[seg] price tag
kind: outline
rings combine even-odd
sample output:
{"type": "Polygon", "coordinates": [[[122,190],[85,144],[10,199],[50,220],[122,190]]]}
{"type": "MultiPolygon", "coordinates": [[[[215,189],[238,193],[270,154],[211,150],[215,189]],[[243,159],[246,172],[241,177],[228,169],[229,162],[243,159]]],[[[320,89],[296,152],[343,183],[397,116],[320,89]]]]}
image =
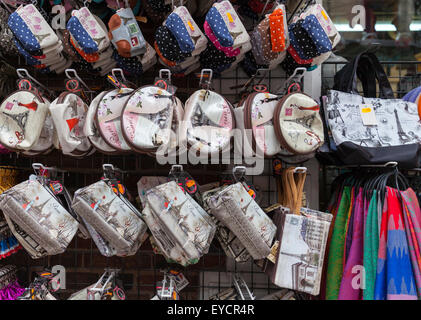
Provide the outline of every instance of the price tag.
{"type": "Polygon", "coordinates": [[[370,105],[360,105],[360,112],[363,123],[366,126],[374,126],[378,125],[378,124],[374,110],[374,108],[370,105]]]}

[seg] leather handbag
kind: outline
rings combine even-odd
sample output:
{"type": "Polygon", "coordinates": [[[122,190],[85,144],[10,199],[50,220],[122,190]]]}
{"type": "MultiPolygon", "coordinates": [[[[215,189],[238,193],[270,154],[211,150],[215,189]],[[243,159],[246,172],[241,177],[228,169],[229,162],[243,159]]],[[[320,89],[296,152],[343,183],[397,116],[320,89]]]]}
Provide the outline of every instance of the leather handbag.
{"type": "Polygon", "coordinates": [[[324,115],[337,149],[336,155],[347,165],[370,164],[383,164],[390,161],[398,162],[399,166],[412,168],[420,166],[420,154],[421,128],[419,124],[418,108],[416,104],[398,99],[394,99],[393,91],[386,75],[377,57],[372,53],[365,52],[360,54],[349,63],[335,75],[335,81],[334,90],[329,90],[324,108],[324,115]],[[359,95],[357,89],[357,77],[362,81],[364,96],[359,95]],[[378,99],[376,95],[376,82],[379,86],[380,92],[378,99]]]}

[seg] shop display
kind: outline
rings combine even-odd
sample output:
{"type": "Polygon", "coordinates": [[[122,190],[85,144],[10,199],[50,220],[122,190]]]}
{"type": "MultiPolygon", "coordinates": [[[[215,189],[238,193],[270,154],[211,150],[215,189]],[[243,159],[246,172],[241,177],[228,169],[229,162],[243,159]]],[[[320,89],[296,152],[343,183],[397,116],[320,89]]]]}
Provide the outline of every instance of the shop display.
{"type": "Polygon", "coordinates": [[[338,8],[311,1],[221,0],[217,1],[171,0],[125,1],[11,1],[0,2],[0,261],[0,300],[181,300],[188,299],[248,301],[252,307],[254,300],[419,300],[421,296],[420,123],[421,105],[418,60],[399,68],[376,51],[384,42],[343,56],[351,62],[326,60],[345,45],[339,31],[349,27],[337,22],[338,8]],[[59,29],[50,7],[63,4],[66,13],[59,29]],[[324,85],[329,77],[332,85],[324,85]]]}

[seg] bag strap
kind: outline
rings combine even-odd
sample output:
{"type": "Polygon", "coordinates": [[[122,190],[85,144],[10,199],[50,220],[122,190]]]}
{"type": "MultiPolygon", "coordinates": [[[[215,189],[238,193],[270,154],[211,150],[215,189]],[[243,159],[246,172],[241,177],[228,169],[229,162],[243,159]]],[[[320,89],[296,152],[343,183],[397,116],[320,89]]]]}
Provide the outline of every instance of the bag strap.
{"type": "Polygon", "coordinates": [[[338,72],[336,74],[334,80],[335,80],[334,89],[339,91],[358,94],[357,85],[358,78],[362,82],[364,94],[365,97],[372,98],[376,97],[376,86],[378,81],[380,92],[379,97],[385,99],[393,99],[394,95],[390,83],[386,74],[376,55],[370,52],[364,52],[359,54],[350,62],[338,72]]]}

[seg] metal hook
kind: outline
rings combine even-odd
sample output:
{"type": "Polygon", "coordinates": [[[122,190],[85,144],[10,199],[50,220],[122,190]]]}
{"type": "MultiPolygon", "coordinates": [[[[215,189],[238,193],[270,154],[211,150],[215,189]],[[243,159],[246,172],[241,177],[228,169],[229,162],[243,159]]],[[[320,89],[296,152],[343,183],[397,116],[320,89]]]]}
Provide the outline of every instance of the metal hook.
{"type": "MultiPolygon", "coordinates": [[[[295,82],[299,84],[307,71],[308,70],[304,67],[299,67],[295,69],[293,73],[285,82],[283,86],[283,91],[285,91],[291,83],[295,82]],[[297,76],[297,74],[301,71],[302,73],[297,76]]],[[[282,88],[282,86],[281,86],[274,92],[279,92],[282,88]]]]}
{"type": "Polygon", "coordinates": [[[51,91],[45,86],[38,81],[28,73],[27,69],[23,68],[18,68],[16,70],[18,77],[22,79],[27,78],[31,80],[45,90],[51,93],[51,91]]]}
{"type": "Polygon", "coordinates": [[[233,168],[232,172],[233,176],[237,183],[238,182],[239,182],[241,178],[243,178],[246,172],[246,167],[244,166],[237,166],[233,168]],[[240,173],[240,178],[237,178],[237,174],[240,173]]]}
{"type": "Polygon", "coordinates": [[[273,1],[271,0],[267,0],[260,14],[259,15],[259,22],[261,18],[265,12],[266,9],[270,1],[271,2],[273,1]]]}
{"type": "Polygon", "coordinates": [[[204,85],[205,86],[206,86],[208,90],[209,88],[210,87],[213,75],[213,70],[211,69],[202,69],[201,71],[199,85],[200,86],[204,85]],[[207,77],[206,84],[204,81],[205,73],[209,74],[208,75],[207,77]]]}
{"type": "Polygon", "coordinates": [[[75,69],[66,69],[65,72],[66,77],[71,80],[72,79],[77,79],[87,90],[87,92],[93,92],[93,90],[89,88],[89,87],[78,75],[75,69]],[[73,73],[73,76],[69,74],[72,73],[73,73]]]}
{"type": "Polygon", "coordinates": [[[114,77],[118,79],[118,76],[117,78],[116,73],[119,73],[121,79],[126,83],[128,82],[124,75],[123,70],[120,68],[113,68],[111,72],[111,73],[114,77]]]}
{"type": "Polygon", "coordinates": [[[172,165],[172,166],[170,170],[170,174],[172,174],[176,171],[181,172],[183,171],[183,166],[181,165],[172,165]]]}
{"type": "Polygon", "coordinates": [[[307,168],[305,167],[296,167],[293,172],[295,173],[299,172],[297,173],[305,173],[307,172],[307,168]]]}
{"type": "Polygon", "coordinates": [[[160,69],[159,72],[159,78],[166,80],[167,80],[168,83],[171,83],[171,78],[172,74],[170,70],[168,69],[160,69]],[[164,74],[167,74],[167,76],[165,79],[164,74]]]}

